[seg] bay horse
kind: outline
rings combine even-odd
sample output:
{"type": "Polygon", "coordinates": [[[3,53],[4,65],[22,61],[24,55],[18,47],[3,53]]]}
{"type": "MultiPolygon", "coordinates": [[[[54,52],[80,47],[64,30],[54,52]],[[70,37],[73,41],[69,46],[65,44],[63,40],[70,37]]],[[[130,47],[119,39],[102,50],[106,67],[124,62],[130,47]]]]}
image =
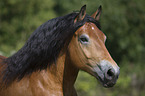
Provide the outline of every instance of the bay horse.
{"type": "Polygon", "coordinates": [[[13,55],[9,57],[0,56],[0,96],[77,96],[74,86],[79,70],[82,70],[90,74],[99,80],[104,87],[112,87],[116,82],[118,78],[119,74],[119,68],[115,61],[111,57],[105,46],[106,37],[104,33],[101,31],[101,27],[99,21],[100,16],[102,8],[101,9],[101,5],[94,14],[90,16],[86,14],[86,5],[84,5],[79,12],[74,12],[64,16],[55,18],[48,21],[43,24],[34,31],[28,40],[22,48],[17,52],[13,55]]]}

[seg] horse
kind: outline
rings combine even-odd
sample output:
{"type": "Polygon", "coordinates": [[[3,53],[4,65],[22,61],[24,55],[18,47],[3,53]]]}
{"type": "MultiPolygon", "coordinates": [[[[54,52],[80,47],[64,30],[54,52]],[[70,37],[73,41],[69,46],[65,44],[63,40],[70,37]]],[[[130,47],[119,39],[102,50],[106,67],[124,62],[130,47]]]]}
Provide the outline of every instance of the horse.
{"type": "Polygon", "coordinates": [[[49,20],[37,28],[32,34],[21,49],[16,52],[16,53],[9,57],[0,56],[0,96],[77,96],[77,93],[74,87],[74,84],[76,80],[79,70],[82,70],[88,73],[94,77],[105,87],[113,87],[116,83],[120,72],[117,64],[112,58],[107,49],[105,45],[106,38],[105,34],[101,31],[101,27],[99,21],[102,10],[101,6],[96,10],[92,16],[86,15],[86,5],[81,7],[80,11],[71,13],[61,17],[59,17],[49,20]]]}

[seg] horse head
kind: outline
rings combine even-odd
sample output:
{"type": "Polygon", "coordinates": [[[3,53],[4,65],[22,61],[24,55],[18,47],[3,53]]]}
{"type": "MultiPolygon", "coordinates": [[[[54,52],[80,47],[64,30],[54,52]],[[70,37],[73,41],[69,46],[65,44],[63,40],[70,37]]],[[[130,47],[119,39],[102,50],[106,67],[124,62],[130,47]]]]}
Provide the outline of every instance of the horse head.
{"type": "MultiPolygon", "coordinates": [[[[87,22],[82,26],[75,32],[69,45],[69,52],[71,60],[73,63],[77,68],[89,73],[90,74],[97,78],[103,85],[105,87],[112,87],[116,82],[118,78],[120,71],[119,73],[119,68],[115,61],[113,60],[108,51],[105,45],[106,37],[105,35],[96,24],[95,24],[91,22],[87,22]]],[[[86,6],[83,6],[80,11],[77,17],[75,18],[74,23],[80,22],[85,18],[86,14],[86,6]]],[[[100,17],[101,11],[101,7],[99,7],[97,11],[91,16],[98,22],[100,17]]]]}

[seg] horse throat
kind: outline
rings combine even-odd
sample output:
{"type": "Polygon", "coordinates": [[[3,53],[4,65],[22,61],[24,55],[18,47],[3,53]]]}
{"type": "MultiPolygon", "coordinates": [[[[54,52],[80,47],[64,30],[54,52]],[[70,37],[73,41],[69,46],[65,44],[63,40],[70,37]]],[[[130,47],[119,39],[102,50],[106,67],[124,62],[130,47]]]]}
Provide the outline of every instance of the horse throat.
{"type": "Polygon", "coordinates": [[[63,78],[63,91],[65,95],[63,96],[69,96],[71,93],[71,96],[77,96],[76,92],[74,88],[74,84],[76,80],[79,70],[79,69],[75,67],[73,63],[72,63],[70,58],[67,54],[65,61],[64,69],[63,78]]]}

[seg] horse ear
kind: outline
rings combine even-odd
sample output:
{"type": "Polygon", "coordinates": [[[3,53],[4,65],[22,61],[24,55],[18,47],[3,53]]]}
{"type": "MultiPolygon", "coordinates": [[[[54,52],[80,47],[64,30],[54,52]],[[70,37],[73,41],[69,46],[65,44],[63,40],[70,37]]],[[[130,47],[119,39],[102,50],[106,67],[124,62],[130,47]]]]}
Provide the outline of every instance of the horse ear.
{"type": "Polygon", "coordinates": [[[86,5],[82,6],[78,16],[76,17],[74,21],[75,23],[79,21],[83,20],[86,14],[86,5]]]}
{"type": "Polygon", "coordinates": [[[96,12],[93,14],[92,13],[92,17],[98,21],[99,21],[102,10],[102,9],[101,5],[100,5],[96,12]]]}

